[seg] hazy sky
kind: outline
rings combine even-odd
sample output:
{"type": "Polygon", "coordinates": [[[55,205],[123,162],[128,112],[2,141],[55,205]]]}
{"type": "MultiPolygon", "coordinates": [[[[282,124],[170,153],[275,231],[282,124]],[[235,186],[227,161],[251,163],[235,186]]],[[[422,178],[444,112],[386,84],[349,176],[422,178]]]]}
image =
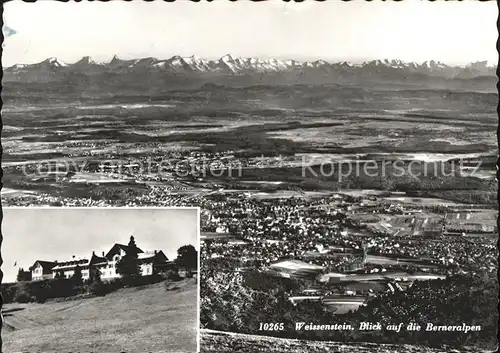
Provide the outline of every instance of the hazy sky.
{"type": "Polygon", "coordinates": [[[273,57],[295,59],[356,60],[394,58],[420,62],[432,59],[451,64],[462,64],[478,60],[487,60],[492,64],[497,62],[496,41],[497,37],[496,20],[498,12],[496,1],[482,2],[472,0],[439,2],[408,0],[402,2],[330,1],[322,2],[287,3],[277,0],[260,3],[241,1],[234,3],[223,0],[196,3],[182,0],[174,3],[132,1],[62,3],[50,1],[41,1],[34,3],[10,2],[5,5],[5,24],[18,32],[5,40],[3,65],[39,62],[51,56],[72,63],[89,54],[97,61],[109,61],[114,54],[124,58],[150,57],[165,58],[175,55],[217,58],[229,53],[239,56],[273,57]]]}
{"type": "Polygon", "coordinates": [[[198,237],[197,209],[133,209],[105,208],[101,209],[89,208],[85,209],[69,208],[3,208],[4,216],[2,223],[2,233],[4,237],[1,250],[4,263],[2,267],[4,274],[3,282],[15,281],[19,267],[26,269],[37,260],[58,261],[70,260],[74,256],[88,258],[94,250],[98,254],[109,251],[114,243],[127,244],[131,235],[134,235],[136,243],[143,251],[162,250],[170,260],[174,259],[180,246],[191,244],[199,250],[198,237]],[[14,267],[16,261],[18,266],[14,267]]]}

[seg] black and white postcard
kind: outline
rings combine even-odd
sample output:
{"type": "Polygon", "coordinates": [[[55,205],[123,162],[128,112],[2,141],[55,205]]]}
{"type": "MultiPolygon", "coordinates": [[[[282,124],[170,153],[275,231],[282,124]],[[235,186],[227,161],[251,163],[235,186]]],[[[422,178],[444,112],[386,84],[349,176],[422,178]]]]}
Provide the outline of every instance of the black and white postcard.
{"type": "Polygon", "coordinates": [[[4,351],[145,352],[274,352],[473,353],[492,352],[498,347],[498,286],[497,77],[498,8],[496,1],[258,1],[180,1],[172,2],[11,2],[4,4],[2,101],[3,239],[2,250],[3,339],[4,351]],[[137,256],[133,266],[115,259],[132,247],[137,256]],[[182,265],[185,257],[199,258],[200,271],[182,265]],[[123,282],[131,268],[140,272],[129,284],[123,282]],[[200,294],[196,307],[197,280],[200,294]]]}

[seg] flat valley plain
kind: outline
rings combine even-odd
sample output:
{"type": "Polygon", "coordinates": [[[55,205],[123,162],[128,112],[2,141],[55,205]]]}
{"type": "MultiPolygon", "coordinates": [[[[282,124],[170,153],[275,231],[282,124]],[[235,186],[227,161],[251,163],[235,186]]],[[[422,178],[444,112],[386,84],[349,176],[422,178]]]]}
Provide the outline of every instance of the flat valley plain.
{"type": "Polygon", "coordinates": [[[83,203],[82,199],[125,204],[135,197],[146,203],[153,187],[164,186],[168,192],[194,195],[221,187],[240,190],[284,189],[319,190],[370,189],[417,192],[422,196],[439,198],[467,204],[481,204],[490,207],[496,203],[495,167],[497,152],[495,134],[497,123],[495,93],[399,88],[370,89],[351,86],[329,85],[306,85],[233,87],[207,85],[194,89],[141,94],[107,93],[80,94],[77,99],[70,93],[53,89],[44,93],[42,84],[6,83],[4,88],[3,129],[3,203],[15,205],[83,203]],[[382,176],[382,162],[399,161],[409,167],[399,176],[388,165],[382,176]],[[358,167],[367,161],[377,163],[375,177],[358,167]],[[469,174],[465,173],[464,163],[469,164],[469,174]],[[127,189],[126,197],[122,197],[122,189],[127,189]],[[113,166],[103,168],[103,161],[113,166]],[[68,176],[70,170],[77,174],[68,176]]]}

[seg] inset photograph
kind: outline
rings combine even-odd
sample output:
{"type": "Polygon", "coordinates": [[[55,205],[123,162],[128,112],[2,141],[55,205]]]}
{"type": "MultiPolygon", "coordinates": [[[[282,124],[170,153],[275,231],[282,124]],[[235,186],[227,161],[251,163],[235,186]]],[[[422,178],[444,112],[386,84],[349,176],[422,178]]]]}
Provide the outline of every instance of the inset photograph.
{"type": "Polygon", "coordinates": [[[63,352],[198,352],[198,294],[199,210],[193,208],[4,208],[2,231],[4,238],[2,248],[4,277],[0,286],[4,302],[2,310],[3,320],[2,340],[4,352],[63,352]]]}

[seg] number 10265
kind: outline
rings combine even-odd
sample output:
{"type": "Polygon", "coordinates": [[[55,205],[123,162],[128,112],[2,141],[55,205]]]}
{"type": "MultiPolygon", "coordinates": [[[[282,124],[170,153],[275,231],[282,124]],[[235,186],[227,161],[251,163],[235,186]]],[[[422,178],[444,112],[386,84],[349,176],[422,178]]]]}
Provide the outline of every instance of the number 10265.
{"type": "Polygon", "coordinates": [[[260,323],[259,328],[260,331],[283,331],[285,327],[284,328],[284,323],[260,323]]]}

